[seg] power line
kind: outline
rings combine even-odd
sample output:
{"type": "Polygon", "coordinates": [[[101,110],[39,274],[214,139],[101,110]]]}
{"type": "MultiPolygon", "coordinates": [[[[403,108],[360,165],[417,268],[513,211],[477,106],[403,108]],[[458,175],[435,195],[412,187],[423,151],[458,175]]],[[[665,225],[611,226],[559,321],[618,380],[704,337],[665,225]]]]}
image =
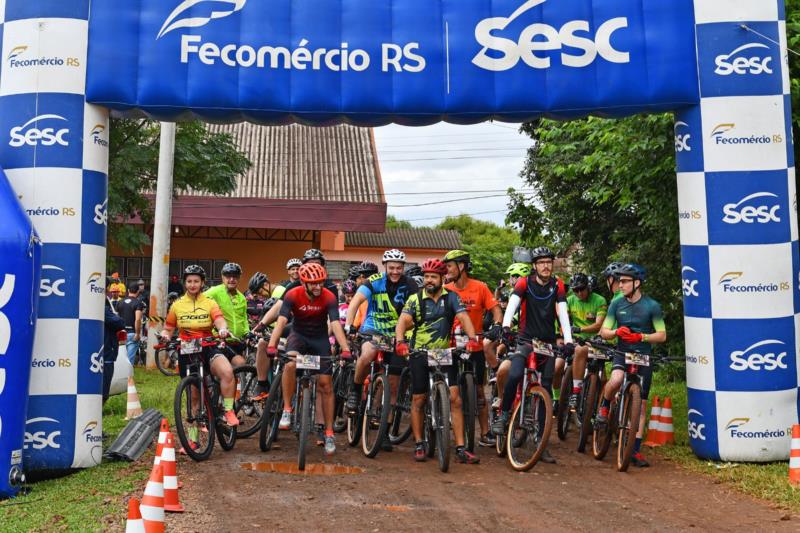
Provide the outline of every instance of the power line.
{"type": "Polygon", "coordinates": [[[407,222],[412,222],[433,220],[437,220],[452,217],[457,217],[462,215],[475,216],[481,215],[490,214],[502,213],[507,211],[507,209],[498,210],[486,211],[470,213],[461,213],[457,215],[452,214],[434,217],[419,218],[413,219],[409,219],[403,220],[407,222]]]}
{"type": "Polygon", "coordinates": [[[525,147],[519,147],[499,148],[501,147],[481,148],[472,147],[464,148],[430,149],[398,150],[393,150],[387,149],[378,151],[378,156],[382,153],[400,153],[398,154],[410,153],[414,154],[419,153],[459,152],[469,151],[473,152],[496,151],[526,151],[529,147],[525,147]]]}
{"type": "MultiPolygon", "coordinates": [[[[473,200],[479,200],[491,198],[502,197],[508,196],[505,194],[494,194],[496,195],[481,196],[469,197],[465,198],[444,200],[437,201],[417,204],[412,204],[394,205],[390,204],[386,206],[392,208],[409,207],[420,207],[434,205],[438,205],[457,202],[473,200]]],[[[523,193],[526,194],[535,194],[533,193],[523,193]]]]}
{"type": "Polygon", "coordinates": [[[514,158],[519,158],[523,155],[487,155],[485,156],[464,156],[452,157],[430,158],[393,159],[378,159],[382,163],[412,162],[427,161],[434,161],[457,160],[480,159],[514,158]]]}

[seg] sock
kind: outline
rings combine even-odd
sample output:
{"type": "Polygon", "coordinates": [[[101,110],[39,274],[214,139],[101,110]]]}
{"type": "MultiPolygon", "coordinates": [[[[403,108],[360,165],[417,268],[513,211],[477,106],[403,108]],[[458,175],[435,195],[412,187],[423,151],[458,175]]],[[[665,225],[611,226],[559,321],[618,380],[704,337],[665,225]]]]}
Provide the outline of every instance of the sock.
{"type": "Polygon", "coordinates": [[[573,379],[573,389],[578,389],[579,391],[582,387],[582,380],[579,380],[573,379]]]}
{"type": "Polygon", "coordinates": [[[610,406],[611,401],[605,398],[603,398],[601,402],[601,407],[605,408],[609,408],[610,406]]]}
{"type": "Polygon", "coordinates": [[[264,379],[266,380],[258,380],[257,382],[258,386],[263,388],[267,388],[268,384],[268,380],[264,379]]]}
{"type": "Polygon", "coordinates": [[[199,431],[197,427],[190,427],[188,431],[188,434],[189,440],[196,442],[199,440],[199,431]]]}
{"type": "Polygon", "coordinates": [[[325,436],[328,437],[333,437],[334,435],[334,431],[331,429],[326,429],[325,432],[325,436]]]}
{"type": "Polygon", "coordinates": [[[554,391],[552,395],[554,400],[559,400],[560,398],[560,388],[552,390],[554,391]]]}
{"type": "Polygon", "coordinates": [[[633,451],[634,453],[638,453],[640,450],[642,439],[643,438],[636,438],[633,451]]]}
{"type": "Polygon", "coordinates": [[[227,411],[232,410],[234,406],[234,399],[232,398],[224,398],[223,401],[223,406],[226,412],[227,411]]]}

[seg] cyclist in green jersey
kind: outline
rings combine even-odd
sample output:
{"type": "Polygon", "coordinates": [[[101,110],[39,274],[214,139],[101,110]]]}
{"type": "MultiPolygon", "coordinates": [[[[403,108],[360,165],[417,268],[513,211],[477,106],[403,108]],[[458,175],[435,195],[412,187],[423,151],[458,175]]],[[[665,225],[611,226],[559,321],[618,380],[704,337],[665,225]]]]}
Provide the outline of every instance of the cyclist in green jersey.
{"type": "MultiPolygon", "coordinates": [[[[650,354],[652,350],[652,345],[666,342],[667,336],[661,307],[653,298],[642,294],[642,285],[646,279],[646,274],[643,268],[634,264],[626,264],[617,271],[619,283],[623,296],[612,301],[600,332],[605,340],[618,339],[618,349],[622,352],[636,352],[650,354]]],[[[613,397],[619,389],[624,378],[625,368],[625,355],[621,354],[614,357],[611,377],[603,390],[603,397],[596,424],[601,427],[607,424],[610,404],[613,397]]],[[[632,464],[639,467],[650,466],[642,455],[640,449],[646,414],[647,399],[652,378],[652,366],[641,366],[638,370],[642,380],[641,394],[642,403],[639,429],[635,443],[632,464]]]]}
{"type": "Polygon", "coordinates": [[[246,345],[241,341],[249,331],[249,326],[247,314],[247,299],[238,289],[239,282],[242,274],[242,270],[239,264],[230,262],[224,265],[221,271],[223,283],[204,291],[205,296],[215,301],[219,307],[228,326],[229,331],[233,338],[226,342],[227,346],[234,354],[230,362],[234,368],[245,364],[244,352],[246,345]]]}
{"type": "MultiPolygon", "coordinates": [[[[567,297],[568,310],[572,327],[573,336],[578,339],[587,339],[599,332],[607,313],[607,304],[604,298],[591,290],[588,276],[582,273],[576,273],[570,281],[571,294],[567,297]]],[[[573,384],[572,393],[569,399],[569,405],[572,410],[577,407],[578,397],[581,391],[589,351],[588,346],[576,345],[572,369],[572,378],[573,384]]]]}

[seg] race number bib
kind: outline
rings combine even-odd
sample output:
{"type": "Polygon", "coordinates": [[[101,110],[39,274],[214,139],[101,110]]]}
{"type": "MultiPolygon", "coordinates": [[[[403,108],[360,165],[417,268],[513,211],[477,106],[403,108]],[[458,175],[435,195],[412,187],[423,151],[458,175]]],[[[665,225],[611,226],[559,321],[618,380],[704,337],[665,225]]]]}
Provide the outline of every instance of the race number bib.
{"type": "Polygon", "coordinates": [[[320,370],[320,356],[314,355],[297,355],[296,362],[296,369],[313,370],[320,370]]]}
{"type": "Polygon", "coordinates": [[[632,365],[648,367],[649,366],[649,355],[640,353],[626,352],[625,357],[625,361],[627,365],[632,365]]]}
{"type": "Polygon", "coordinates": [[[533,341],[532,346],[536,354],[545,356],[553,358],[554,354],[550,346],[546,344],[537,341],[533,341]]]}
{"type": "Polygon", "coordinates": [[[455,338],[455,342],[456,348],[461,349],[465,349],[469,339],[467,335],[455,335],[454,338],[455,338]]]}
{"type": "Polygon", "coordinates": [[[433,367],[438,366],[447,366],[452,365],[452,351],[449,349],[431,349],[427,351],[428,357],[428,365],[433,367]]]}
{"type": "Polygon", "coordinates": [[[606,354],[600,351],[590,347],[588,357],[591,359],[597,360],[601,360],[605,361],[610,359],[610,357],[606,354]]]}
{"type": "Polygon", "coordinates": [[[197,353],[202,350],[202,339],[198,338],[191,339],[181,340],[181,349],[180,347],[181,354],[185,355],[197,353]]]}

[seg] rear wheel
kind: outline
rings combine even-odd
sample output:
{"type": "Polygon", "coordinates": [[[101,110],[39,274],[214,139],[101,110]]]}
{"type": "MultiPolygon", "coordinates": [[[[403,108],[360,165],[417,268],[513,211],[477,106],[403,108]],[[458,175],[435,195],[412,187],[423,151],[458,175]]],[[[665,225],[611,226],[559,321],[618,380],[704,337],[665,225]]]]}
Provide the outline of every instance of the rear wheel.
{"type": "Polygon", "coordinates": [[[264,405],[264,401],[253,401],[256,391],[258,381],[255,367],[247,365],[234,368],[234,376],[236,380],[236,397],[234,410],[241,424],[237,428],[237,438],[246,438],[256,433],[260,428],[261,419],[264,405]]]}
{"type": "MultiPolygon", "coordinates": [[[[491,383],[491,403],[488,409],[489,427],[491,427],[499,415],[500,413],[500,408],[491,407],[499,402],[496,380],[491,383]]],[[[496,453],[499,458],[505,456],[506,450],[505,435],[495,435],[495,443],[496,453]]]]}
{"type": "Polygon", "coordinates": [[[412,397],[411,382],[411,376],[408,368],[404,368],[401,374],[398,387],[398,394],[396,404],[393,408],[392,424],[389,429],[389,439],[391,444],[398,445],[406,441],[412,433],[411,422],[412,397]]]}
{"type": "Polygon", "coordinates": [[[599,391],[599,379],[597,374],[592,373],[587,376],[581,395],[581,400],[579,407],[578,416],[581,421],[579,438],[577,451],[583,453],[593,431],[593,422],[598,403],[599,391]]]}
{"type": "Polygon", "coordinates": [[[560,393],[560,398],[558,403],[557,422],[557,431],[559,440],[566,440],[571,422],[571,410],[569,406],[569,401],[572,390],[571,384],[572,366],[567,366],[564,371],[561,382],[560,393]]]}
{"type": "Polygon", "coordinates": [[[477,413],[477,396],[474,375],[470,373],[465,373],[462,377],[462,381],[460,389],[462,404],[464,432],[465,432],[465,446],[467,450],[474,453],[475,445],[475,424],[477,413]]]}
{"type": "Polygon", "coordinates": [[[363,399],[360,403],[358,408],[355,413],[347,413],[346,435],[348,444],[352,447],[357,446],[360,442],[362,427],[362,421],[364,414],[364,403],[363,399]]]}
{"type": "Polygon", "coordinates": [[[348,394],[352,387],[354,373],[354,369],[351,362],[343,367],[337,367],[334,374],[333,381],[333,388],[335,395],[334,417],[333,428],[335,433],[341,433],[345,431],[347,427],[347,419],[345,407],[348,394]]]}
{"type": "Polygon", "coordinates": [[[208,408],[209,403],[202,401],[201,394],[205,396],[205,390],[201,393],[202,385],[198,375],[190,375],[183,378],[176,389],[174,401],[174,410],[176,431],[179,440],[187,455],[197,462],[207,459],[211,454],[213,450],[215,434],[213,416],[208,408]]]}
{"type": "Polygon", "coordinates": [[[440,381],[435,384],[433,392],[433,400],[435,431],[437,451],[437,455],[440,471],[444,472],[448,471],[451,453],[450,438],[451,431],[450,424],[450,396],[448,387],[440,381]]]}
{"type": "Polygon", "coordinates": [[[298,469],[302,471],[305,469],[306,459],[306,447],[312,423],[311,410],[312,395],[310,386],[306,384],[301,389],[300,409],[298,413],[300,417],[299,430],[298,453],[298,469]]]}
{"type": "Polygon", "coordinates": [[[272,445],[278,434],[278,428],[283,407],[282,390],[282,372],[280,372],[274,377],[262,414],[262,419],[260,425],[260,429],[259,444],[261,451],[267,451],[271,449],[272,445]]]}
{"type": "Polygon", "coordinates": [[[548,392],[538,384],[531,387],[514,409],[510,422],[506,441],[508,458],[513,469],[517,471],[526,471],[531,469],[538,461],[546,448],[552,426],[552,401],[548,392]]]}
{"type": "MultiPolygon", "coordinates": [[[[608,421],[603,428],[598,428],[597,422],[594,424],[592,446],[593,457],[598,460],[602,460],[607,453],[610,446],[613,434],[612,426],[614,422],[614,415],[616,411],[615,406],[616,401],[613,400],[609,412],[608,421]]],[[[602,390],[598,397],[603,398],[602,390]]]]}
{"type": "Polygon", "coordinates": [[[369,408],[365,410],[362,420],[362,431],[361,440],[363,453],[368,457],[374,458],[380,450],[383,440],[386,436],[388,423],[388,417],[391,406],[390,389],[384,375],[377,375],[371,385],[368,398],[369,408]]]}
{"type": "Polygon", "coordinates": [[[171,350],[163,349],[156,352],[156,365],[161,373],[167,376],[174,376],[178,374],[178,351],[174,349],[171,350]]]}
{"type": "Polygon", "coordinates": [[[618,471],[622,472],[626,471],[630,463],[633,453],[636,437],[639,427],[641,408],[641,391],[639,383],[631,383],[626,390],[622,398],[622,420],[618,431],[617,466],[618,471]]]}

